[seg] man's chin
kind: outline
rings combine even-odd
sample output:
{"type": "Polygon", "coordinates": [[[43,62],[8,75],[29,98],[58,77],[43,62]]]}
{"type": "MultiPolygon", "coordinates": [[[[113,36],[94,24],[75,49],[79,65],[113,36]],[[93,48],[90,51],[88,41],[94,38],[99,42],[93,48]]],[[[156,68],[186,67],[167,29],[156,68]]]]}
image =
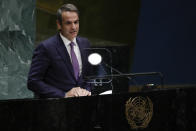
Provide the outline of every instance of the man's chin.
{"type": "Polygon", "coordinates": [[[68,38],[70,41],[74,41],[72,40],[77,36],[73,36],[68,38]]]}
{"type": "Polygon", "coordinates": [[[70,36],[72,37],[70,38],[75,39],[73,38],[77,37],[77,34],[75,34],[70,36]]]}

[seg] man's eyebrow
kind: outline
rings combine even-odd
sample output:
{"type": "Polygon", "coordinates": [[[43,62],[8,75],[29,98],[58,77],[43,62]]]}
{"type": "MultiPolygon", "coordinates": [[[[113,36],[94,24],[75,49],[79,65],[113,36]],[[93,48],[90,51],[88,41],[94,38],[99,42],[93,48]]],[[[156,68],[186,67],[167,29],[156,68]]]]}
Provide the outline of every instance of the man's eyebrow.
{"type": "MultiPolygon", "coordinates": [[[[68,24],[72,23],[72,21],[65,21],[67,22],[63,22],[68,24]]],[[[74,23],[79,22],[79,19],[78,19],[74,21],[73,22],[74,23]]]]}
{"type": "Polygon", "coordinates": [[[69,23],[68,24],[73,22],[69,21],[66,21],[65,23],[69,23]]]}

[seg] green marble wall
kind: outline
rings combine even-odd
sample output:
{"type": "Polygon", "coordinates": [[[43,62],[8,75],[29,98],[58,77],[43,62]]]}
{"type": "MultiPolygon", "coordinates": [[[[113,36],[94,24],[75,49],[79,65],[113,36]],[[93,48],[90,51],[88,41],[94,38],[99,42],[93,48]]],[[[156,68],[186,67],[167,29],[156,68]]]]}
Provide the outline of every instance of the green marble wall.
{"type": "Polygon", "coordinates": [[[24,98],[33,97],[32,92],[28,90],[26,84],[28,71],[30,66],[35,37],[35,0],[1,0],[0,3],[0,99],[9,99],[24,98]]]}

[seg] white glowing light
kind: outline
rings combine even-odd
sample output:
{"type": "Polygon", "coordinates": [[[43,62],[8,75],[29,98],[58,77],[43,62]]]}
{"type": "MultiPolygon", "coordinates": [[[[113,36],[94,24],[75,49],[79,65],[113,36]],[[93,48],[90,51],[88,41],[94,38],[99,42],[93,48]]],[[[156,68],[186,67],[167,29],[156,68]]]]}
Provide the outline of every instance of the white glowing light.
{"type": "Polygon", "coordinates": [[[93,65],[97,65],[101,63],[102,59],[101,55],[97,53],[93,53],[89,55],[88,58],[89,63],[93,65]]]}

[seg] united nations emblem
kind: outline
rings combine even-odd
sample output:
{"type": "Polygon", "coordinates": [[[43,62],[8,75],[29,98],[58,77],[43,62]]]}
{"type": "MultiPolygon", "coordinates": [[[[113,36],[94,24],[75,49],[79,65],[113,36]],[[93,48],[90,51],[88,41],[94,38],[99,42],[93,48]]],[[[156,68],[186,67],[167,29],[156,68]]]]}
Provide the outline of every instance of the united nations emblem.
{"type": "Polygon", "coordinates": [[[127,99],[126,106],[126,112],[125,110],[127,121],[128,119],[128,122],[132,129],[145,128],[146,128],[151,120],[153,113],[153,105],[151,100],[149,99],[151,98],[139,96],[137,97],[133,97],[133,98],[131,97],[128,101],[127,99]]]}

